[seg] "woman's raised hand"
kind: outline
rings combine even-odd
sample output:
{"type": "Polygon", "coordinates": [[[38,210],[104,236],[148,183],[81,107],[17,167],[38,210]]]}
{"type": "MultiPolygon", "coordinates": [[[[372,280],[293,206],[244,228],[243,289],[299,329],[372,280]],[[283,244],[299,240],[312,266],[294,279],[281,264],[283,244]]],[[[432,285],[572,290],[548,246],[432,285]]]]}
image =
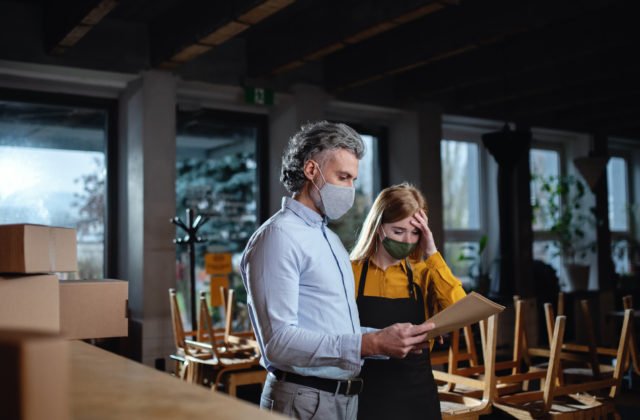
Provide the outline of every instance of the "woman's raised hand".
{"type": "Polygon", "coordinates": [[[416,212],[411,220],[411,224],[420,230],[421,234],[419,245],[423,249],[424,258],[427,258],[437,252],[437,250],[433,236],[433,235],[428,225],[428,217],[423,209],[416,212]]]}

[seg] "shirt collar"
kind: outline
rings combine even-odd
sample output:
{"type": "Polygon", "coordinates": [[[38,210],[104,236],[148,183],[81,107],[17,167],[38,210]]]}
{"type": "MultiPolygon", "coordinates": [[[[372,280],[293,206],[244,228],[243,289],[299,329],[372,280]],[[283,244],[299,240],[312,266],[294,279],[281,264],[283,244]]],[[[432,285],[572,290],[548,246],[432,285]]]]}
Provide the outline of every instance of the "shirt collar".
{"type": "MultiPolygon", "coordinates": [[[[393,267],[397,267],[403,272],[406,274],[408,272],[406,264],[406,259],[402,259],[404,260],[401,260],[397,263],[386,268],[389,269],[393,267]]],[[[374,266],[375,267],[379,270],[383,270],[373,261],[373,257],[369,259],[369,264],[374,266]]]]}
{"type": "Polygon", "coordinates": [[[322,224],[327,225],[327,220],[326,216],[323,216],[296,200],[291,197],[284,196],[282,200],[282,209],[287,208],[303,220],[307,224],[310,226],[321,226],[322,224]]]}

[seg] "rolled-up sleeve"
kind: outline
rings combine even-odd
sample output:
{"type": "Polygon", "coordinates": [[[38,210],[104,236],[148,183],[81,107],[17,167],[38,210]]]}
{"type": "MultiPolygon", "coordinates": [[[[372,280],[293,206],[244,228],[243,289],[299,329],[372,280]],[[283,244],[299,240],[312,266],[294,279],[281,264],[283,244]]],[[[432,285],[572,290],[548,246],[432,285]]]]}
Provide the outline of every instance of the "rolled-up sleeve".
{"type": "Polygon", "coordinates": [[[243,260],[243,275],[248,292],[248,299],[253,319],[267,363],[277,368],[314,367],[336,367],[350,372],[356,376],[361,367],[361,334],[338,334],[331,332],[300,327],[298,314],[300,309],[300,278],[309,257],[301,250],[294,237],[277,226],[269,226],[258,235],[249,246],[243,260]]]}

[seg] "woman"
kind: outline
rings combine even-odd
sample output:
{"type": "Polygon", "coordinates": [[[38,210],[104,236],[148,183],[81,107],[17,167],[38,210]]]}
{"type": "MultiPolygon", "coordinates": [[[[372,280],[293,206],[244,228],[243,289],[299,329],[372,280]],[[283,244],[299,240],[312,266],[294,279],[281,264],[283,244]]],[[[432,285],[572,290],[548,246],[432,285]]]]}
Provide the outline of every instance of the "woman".
{"type": "MultiPolygon", "coordinates": [[[[428,226],[427,205],[423,195],[414,187],[408,184],[401,184],[384,189],[376,199],[365,221],[357,242],[350,256],[356,281],[357,301],[361,324],[366,327],[383,328],[397,322],[422,323],[437,311],[464,297],[465,293],[459,280],[455,278],[436,248],[432,233],[428,226]]],[[[440,408],[435,381],[432,374],[428,349],[420,354],[411,354],[404,359],[366,359],[361,372],[364,383],[363,391],[359,396],[358,419],[441,419],[440,408]]]]}

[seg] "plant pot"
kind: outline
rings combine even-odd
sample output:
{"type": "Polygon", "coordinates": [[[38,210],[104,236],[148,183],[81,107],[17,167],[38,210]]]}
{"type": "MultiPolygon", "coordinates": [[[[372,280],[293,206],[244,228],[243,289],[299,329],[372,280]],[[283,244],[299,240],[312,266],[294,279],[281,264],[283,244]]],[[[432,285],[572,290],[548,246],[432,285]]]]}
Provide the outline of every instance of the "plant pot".
{"type": "Polygon", "coordinates": [[[568,283],[568,291],[578,291],[587,290],[589,282],[590,266],[585,265],[571,264],[565,264],[565,270],[568,283]]]}

